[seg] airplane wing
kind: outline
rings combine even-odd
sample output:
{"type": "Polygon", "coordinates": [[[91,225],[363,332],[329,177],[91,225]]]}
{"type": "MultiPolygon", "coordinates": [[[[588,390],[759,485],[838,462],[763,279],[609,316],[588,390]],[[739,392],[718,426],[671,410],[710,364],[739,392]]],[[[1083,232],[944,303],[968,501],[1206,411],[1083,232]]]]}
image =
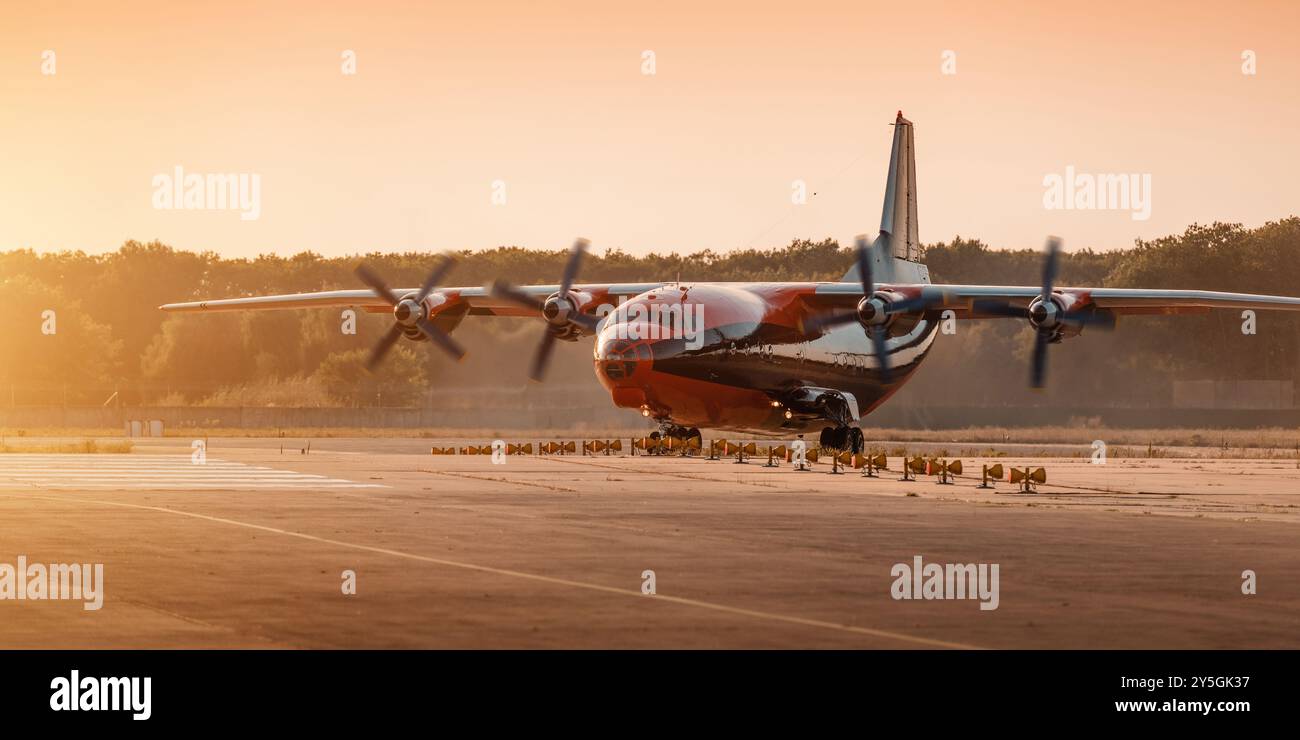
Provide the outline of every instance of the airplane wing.
{"type": "MultiPolygon", "coordinates": [[[[1214,308],[1300,311],[1300,298],[1292,297],[1196,290],[1060,287],[1052,294],[1070,298],[1075,310],[1092,306],[1118,315],[1202,313],[1214,308]]],[[[1026,307],[1041,294],[1041,287],[1031,286],[950,285],[908,284],[879,286],[880,290],[908,299],[923,299],[928,310],[953,310],[960,318],[999,318],[1005,314],[981,312],[975,304],[986,301],[1001,301],[1014,306],[1026,307]]],[[[373,312],[390,312],[391,306],[371,291],[362,289],[220,299],[163,304],[160,309],[167,312],[196,312],[351,307],[373,312]]],[[[494,296],[484,287],[441,288],[431,293],[435,313],[467,306],[469,315],[536,316],[535,312],[494,296]]],[[[604,303],[616,305],[619,300],[661,287],[665,283],[575,284],[573,290],[590,295],[592,309],[604,303]]],[[[816,286],[813,301],[829,308],[851,309],[863,295],[862,287],[853,283],[822,283],[816,286]]],[[[540,300],[560,290],[558,285],[519,286],[518,290],[540,300]]],[[[395,289],[398,295],[418,292],[419,288],[395,289]]]]}
{"type": "MultiPolygon", "coordinates": [[[[1294,297],[1196,290],[1067,287],[1053,289],[1053,295],[1065,300],[1072,311],[1095,309],[1116,315],[1169,315],[1207,312],[1214,308],[1300,311],[1300,298],[1294,297]]],[[[1042,294],[1042,288],[1034,286],[940,285],[879,285],[883,292],[896,294],[904,299],[920,299],[928,310],[952,310],[960,318],[999,318],[1013,315],[1009,312],[982,311],[982,305],[999,303],[1024,308],[1042,294]]],[[[851,283],[831,283],[818,286],[816,295],[827,303],[845,309],[852,308],[863,295],[861,286],[851,283]]]]}
{"type": "MultiPolygon", "coordinates": [[[[1115,315],[1155,314],[1164,315],[1204,313],[1214,308],[1300,311],[1300,298],[1293,297],[1195,290],[1113,288],[1082,288],[1062,287],[1055,292],[1074,299],[1073,311],[1092,306],[1115,315]]],[[[1014,305],[1026,305],[1041,293],[1041,287],[1005,289],[997,286],[951,286],[953,299],[959,304],[969,304],[971,317],[980,317],[978,301],[986,299],[1003,300],[1014,305]]]]}
{"type": "Polygon", "coordinates": [[[959,318],[1023,318],[1049,294],[1057,312],[1048,306],[1043,320],[1050,322],[1060,317],[1088,322],[1095,319],[1111,324],[1116,316],[1140,314],[1169,315],[1209,312],[1213,308],[1300,311],[1300,298],[1200,290],[1121,288],[1066,287],[1056,285],[1060,262],[1061,240],[1049,236],[1044,253],[1042,285],[1036,286],[928,284],[928,275],[902,283],[893,281],[899,263],[911,266],[916,264],[888,256],[881,246],[887,234],[884,229],[873,245],[863,234],[856,239],[856,265],[839,283],[820,283],[806,300],[812,325],[832,325],[844,322],[866,294],[874,296],[866,312],[875,314],[878,323],[891,313],[952,310],[959,318]],[[887,277],[877,284],[876,273],[887,277]],[[878,269],[892,262],[891,270],[878,269]]]}
{"type": "Polygon", "coordinates": [[[1300,311],[1300,298],[1293,297],[1197,290],[1066,287],[1054,287],[1055,251],[1050,245],[1043,286],[937,285],[916,283],[904,284],[873,284],[869,276],[859,283],[820,284],[805,300],[808,315],[800,321],[804,331],[820,332],[832,326],[865,320],[878,357],[888,358],[884,345],[889,331],[871,330],[877,326],[886,326],[893,314],[951,311],[959,318],[1022,318],[1034,329],[1030,384],[1034,389],[1044,387],[1047,345],[1077,334],[1088,324],[1103,329],[1113,327],[1119,315],[1167,315],[1206,313],[1215,308],[1234,309],[1300,311]],[[871,298],[857,308],[868,294],[871,298]]]}
{"type": "MultiPolygon", "coordinates": [[[[164,304],[158,308],[167,312],[198,312],[349,307],[362,309],[368,312],[391,312],[393,307],[370,290],[361,289],[221,299],[164,304]]],[[[433,316],[446,311],[467,310],[468,315],[514,316],[537,317],[538,313],[512,302],[494,297],[489,289],[481,287],[438,288],[429,295],[433,316]]],[[[572,290],[592,296],[587,305],[593,312],[603,304],[617,305],[620,298],[630,298],[644,292],[660,287],[663,283],[573,285],[572,290]]],[[[559,285],[520,286],[516,289],[541,301],[561,289],[559,285]]],[[[392,291],[399,296],[420,292],[418,287],[392,291]]]]}

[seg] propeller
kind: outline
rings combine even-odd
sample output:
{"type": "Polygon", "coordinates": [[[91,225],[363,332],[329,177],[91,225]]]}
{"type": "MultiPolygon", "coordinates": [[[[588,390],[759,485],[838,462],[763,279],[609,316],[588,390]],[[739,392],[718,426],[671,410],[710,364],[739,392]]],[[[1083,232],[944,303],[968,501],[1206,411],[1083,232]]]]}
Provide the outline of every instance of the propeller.
{"type": "Polygon", "coordinates": [[[519,306],[539,312],[548,324],[532,361],[529,378],[540,383],[543,379],[556,339],[574,326],[588,332],[594,332],[599,322],[598,318],[578,311],[569,294],[589,244],[586,239],[577,239],[573,245],[563,272],[559,290],[543,301],[503,280],[495,281],[490,289],[494,297],[512,302],[519,306]]]}
{"type": "MultiPolygon", "coordinates": [[[[1052,300],[1054,283],[1059,271],[1059,260],[1060,240],[1056,237],[1049,237],[1046,244],[1046,253],[1043,266],[1042,289],[1039,299],[1030,310],[1030,318],[1042,327],[1047,319],[1053,318],[1055,311],[1055,304],[1052,300]]],[[[1040,328],[1036,333],[1032,354],[1031,369],[1031,387],[1042,388],[1044,384],[1047,345],[1053,336],[1051,331],[1040,328]]]]}
{"type": "Polygon", "coordinates": [[[874,354],[877,358],[884,381],[890,382],[891,370],[885,344],[888,332],[887,326],[892,315],[922,310],[942,299],[938,296],[921,296],[900,300],[890,300],[876,295],[871,265],[870,245],[863,235],[856,238],[856,259],[863,295],[855,311],[817,314],[804,319],[801,324],[802,331],[807,334],[818,334],[826,329],[855,322],[861,323],[872,342],[874,354]]]}
{"type": "Polygon", "coordinates": [[[374,370],[404,333],[413,329],[419,332],[458,361],[465,355],[464,349],[446,332],[434,325],[429,319],[425,301],[432,291],[446,276],[455,265],[455,259],[448,255],[431,272],[417,293],[399,297],[378,274],[362,263],[354,270],[359,279],[373,291],[375,295],[393,307],[395,322],[374,346],[365,366],[369,370],[374,370]]]}
{"type": "Polygon", "coordinates": [[[1047,238],[1043,268],[1041,293],[1026,307],[1014,305],[1002,300],[977,300],[972,303],[972,309],[977,313],[995,316],[1025,318],[1032,324],[1036,334],[1032,351],[1030,380],[1032,388],[1044,388],[1045,379],[1047,345],[1057,339],[1063,322],[1094,326],[1105,331],[1115,327],[1115,316],[1108,312],[1098,312],[1093,310],[1069,311],[1063,310],[1053,298],[1054,285],[1059,273],[1059,257],[1061,241],[1057,236],[1047,238]]]}

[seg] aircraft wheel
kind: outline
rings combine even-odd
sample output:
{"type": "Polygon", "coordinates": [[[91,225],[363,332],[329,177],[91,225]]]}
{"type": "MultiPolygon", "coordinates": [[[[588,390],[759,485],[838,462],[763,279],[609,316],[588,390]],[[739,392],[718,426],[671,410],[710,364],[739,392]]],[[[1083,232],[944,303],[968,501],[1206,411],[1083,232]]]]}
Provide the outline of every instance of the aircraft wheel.
{"type": "Polygon", "coordinates": [[[839,427],[834,430],[833,441],[834,439],[833,448],[839,451],[843,451],[849,448],[850,431],[850,427],[839,427]]]}
{"type": "Polygon", "coordinates": [[[850,451],[855,455],[863,453],[865,445],[864,435],[861,429],[855,426],[849,428],[848,441],[850,451]]]}
{"type": "Polygon", "coordinates": [[[819,444],[820,448],[829,450],[835,448],[835,429],[832,427],[824,427],[821,431],[819,439],[819,444]]]}

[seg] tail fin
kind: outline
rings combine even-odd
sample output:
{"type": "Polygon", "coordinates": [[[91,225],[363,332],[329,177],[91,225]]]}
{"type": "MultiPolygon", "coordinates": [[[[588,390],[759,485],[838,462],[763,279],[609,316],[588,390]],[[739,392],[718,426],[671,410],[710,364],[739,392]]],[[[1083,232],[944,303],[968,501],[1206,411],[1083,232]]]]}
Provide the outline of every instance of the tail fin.
{"type": "Polygon", "coordinates": [[[883,236],[887,236],[891,256],[910,261],[917,261],[920,257],[917,218],[917,204],[913,124],[902,116],[901,110],[897,116],[880,230],[883,236]]]}
{"type": "MultiPolygon", "coordinates": [[[[919,264],[921,253],[918,234],[917,197],[913,124],[899,111],[897,115],[884,200],[880,232],[872,246],[873,268],[879,282],[929,282],[928,270],[919,264]]],[[[841,281],[858,281],[856,264],[841,281]]]]}

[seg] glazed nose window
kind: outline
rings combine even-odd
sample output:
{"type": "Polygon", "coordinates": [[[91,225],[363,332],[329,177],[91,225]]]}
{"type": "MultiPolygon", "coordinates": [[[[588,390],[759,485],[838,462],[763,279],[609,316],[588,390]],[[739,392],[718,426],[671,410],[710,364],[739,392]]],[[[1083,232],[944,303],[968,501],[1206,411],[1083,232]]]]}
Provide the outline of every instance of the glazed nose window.
{"type": "Polygon", "coordinates": [[[601,348],[599,355],[602,370],[607,377],[612,380],[617,380],[629,377],[635,372],[638,359],[649,360],[649,349],[645,344],[635,345],[629,340],[616,339],[605,343],[601,348]]]}

